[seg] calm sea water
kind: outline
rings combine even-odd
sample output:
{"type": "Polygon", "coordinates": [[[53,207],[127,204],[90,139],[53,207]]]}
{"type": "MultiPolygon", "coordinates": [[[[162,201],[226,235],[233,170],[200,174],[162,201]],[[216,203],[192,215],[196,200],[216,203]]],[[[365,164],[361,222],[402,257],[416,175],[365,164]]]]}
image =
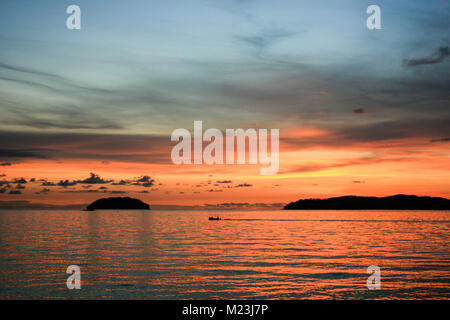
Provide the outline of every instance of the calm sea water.
{"type": "Polygon", "coordinates": [[[52,299],[67,298],[104,299],[305,299],[450,299],[450,211],[242,211],[220,212],[184,211],[1,211],[0,216],[0,298],[52,299]],[[69,291],[66,286],[66,267],[74,264],[80,266],[82,289],[69,291]],[[381,267],[381,290],[368,290],[366,270],[371,264],[381,267]],[[217,215],[231,220],[207,221],[210,215],[217,215]]]}

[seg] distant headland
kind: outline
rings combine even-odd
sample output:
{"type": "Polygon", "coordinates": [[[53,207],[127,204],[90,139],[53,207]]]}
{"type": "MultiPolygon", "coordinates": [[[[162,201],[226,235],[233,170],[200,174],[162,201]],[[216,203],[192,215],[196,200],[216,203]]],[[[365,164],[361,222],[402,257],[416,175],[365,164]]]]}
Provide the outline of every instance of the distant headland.
{"type": "Polygon", "coordinates": [[[389,210],[450,210],[450,200],[444,198],[423,196],[407,195],[393,195],[395,196],[381,197],[371,197],[349,196],[338,197],[323,199],[309,199],[299,200],[288,204],[282,209],[287,210],[374,210],[378,209],[389,210]]]}
{"type": "Polygon", "coordinates": [[[102,210],[150,210],[150,206],[138,199],[127,197],[111,197],[109,198],[102,198],[95,201],[88,205],[86,208],[87,211],[102,210]]]}

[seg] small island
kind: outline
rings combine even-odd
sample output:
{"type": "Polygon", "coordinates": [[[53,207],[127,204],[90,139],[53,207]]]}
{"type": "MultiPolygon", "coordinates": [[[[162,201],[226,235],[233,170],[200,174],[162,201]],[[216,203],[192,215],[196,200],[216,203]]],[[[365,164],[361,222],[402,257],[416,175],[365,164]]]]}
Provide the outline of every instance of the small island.
{"type": "Polygon", "coordinates": [[[450,200],[445,198],[409,195],[393,195],[395,196],[381,197],[371,197],[349,196],[337,197],[325,199],[305,199],[287,204],[283,209],[286,210],[450,210],[450,200]]]}
{"type": "Polygon", "coordinates": [[[95,201],[87,206],[86,209],[87,211],[102,210],[150,210],[150,206],[138,199],[127,197],[111,197],[109,198],[102,198],[95,201]]]}

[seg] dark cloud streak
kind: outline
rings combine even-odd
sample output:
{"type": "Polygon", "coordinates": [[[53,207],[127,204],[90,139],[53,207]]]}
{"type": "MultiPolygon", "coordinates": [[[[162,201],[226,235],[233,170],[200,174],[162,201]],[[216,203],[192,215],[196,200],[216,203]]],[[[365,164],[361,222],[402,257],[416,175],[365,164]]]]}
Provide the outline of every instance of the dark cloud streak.
{"type": "Polygon", "coordinates": [[[450,51],[448,46],[444,47],[441,47],[435,50],[435,52],[431,55],[427,57],[414,59],[404,59],[403,62],[404,65],[409,67],[413,67],[421,65],[426,65],[435,64],[443,62],[446,58],[450,56],[450,51]]]}

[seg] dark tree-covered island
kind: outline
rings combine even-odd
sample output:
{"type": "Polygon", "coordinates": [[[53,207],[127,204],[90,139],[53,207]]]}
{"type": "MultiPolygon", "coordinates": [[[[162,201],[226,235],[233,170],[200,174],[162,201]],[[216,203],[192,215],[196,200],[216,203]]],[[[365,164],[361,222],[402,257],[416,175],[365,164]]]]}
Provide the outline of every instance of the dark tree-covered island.
{"type": "Polygon", "coordinates": [[[349,196],[337,197],[325,199],[309,199],[299,200],[288,204],[283,208],[286,210],[376,210],[374,209],[393,210],[450,210],[450,200],[444,198],[423,196],[421,197],[413,195],[393,195],[395,196],[381,197],[371,197],[349,196]]]}
{"type": "Polygon", "coordinates": [[[109,198],[105,198],[99,199],[88,205],[86,208],[87,211],[100,210],[150,210],[150,206],[138,199],[127,197],[111,197],[109,198]]]}

